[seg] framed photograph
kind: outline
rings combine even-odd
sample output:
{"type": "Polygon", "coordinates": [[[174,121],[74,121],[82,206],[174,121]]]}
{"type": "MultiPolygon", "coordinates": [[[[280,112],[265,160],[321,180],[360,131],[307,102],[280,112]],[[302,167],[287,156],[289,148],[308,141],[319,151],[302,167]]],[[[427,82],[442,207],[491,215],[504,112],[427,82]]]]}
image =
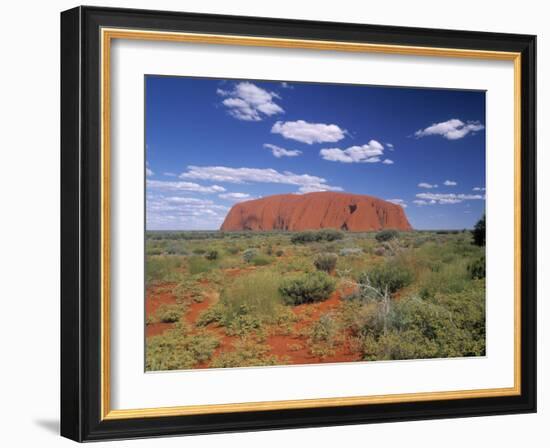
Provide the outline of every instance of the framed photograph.
{"type": "Polygon", "coordinates": [[[61,434],[81,441],[536,412],[536,349],[535,36],[88,7],[80,7],[61,13],[62,329],[61,434]]]}

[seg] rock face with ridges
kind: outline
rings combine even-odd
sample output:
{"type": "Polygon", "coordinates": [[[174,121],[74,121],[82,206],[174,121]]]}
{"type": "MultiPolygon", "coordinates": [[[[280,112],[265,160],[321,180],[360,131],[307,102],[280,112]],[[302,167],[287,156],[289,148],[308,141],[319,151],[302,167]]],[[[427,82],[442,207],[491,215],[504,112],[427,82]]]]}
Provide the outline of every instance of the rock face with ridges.
{"type": "Polygon", "coordinates": [[[297,231],[329,228],[353,231],[375,231],[385,229],[393,229],[405,231],[413,230],[401,206],[371,196],[332,192],[315,192],[301,195],[295,194],[286,194],[269,196],[259,199],[242,202],[234,205],[227,215],[221,227],[221,231],[241,231],[245,230],[258,231],[280,230],[297,231]]]}

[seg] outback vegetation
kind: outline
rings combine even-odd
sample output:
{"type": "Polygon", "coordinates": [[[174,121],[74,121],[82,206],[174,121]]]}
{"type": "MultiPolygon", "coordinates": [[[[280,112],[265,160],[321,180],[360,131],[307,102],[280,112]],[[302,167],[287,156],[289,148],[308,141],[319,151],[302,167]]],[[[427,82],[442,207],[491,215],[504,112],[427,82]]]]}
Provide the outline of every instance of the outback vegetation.
{"type": "Polygon", "coordinates": [[[400,232],[391,229],[378,232],[355,233],[329,229],[303,232],[146,232],[146,369],[151,370],[234,367],[329,362],[365,361],[478,356],[485,355],[485,221],[483,217],[473,231],[422,231],[400,232]]]}

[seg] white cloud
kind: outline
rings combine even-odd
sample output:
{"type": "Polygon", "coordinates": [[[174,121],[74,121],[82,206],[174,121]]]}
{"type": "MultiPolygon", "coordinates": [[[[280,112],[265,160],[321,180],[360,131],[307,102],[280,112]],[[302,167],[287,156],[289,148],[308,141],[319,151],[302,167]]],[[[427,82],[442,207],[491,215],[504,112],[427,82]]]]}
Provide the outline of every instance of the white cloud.
{"type": "Polygon", "coordinates": [[[394,204],[399,205],[404,208],[408,208],[407,207],[406,201],[405,201],[402,199],[397,198],[395,199],[389,199],[385,200],[387,201],[394,204]]]}
{"type": "Polygon", "coordinates": [[[169,177],[177,177],[177,174],[172,172],[164,172],[163,175],[169,177]]]}
{"type": "Polygon", "coordinates": [[[465,123],[458,119],[454,118],[447,121],[433,124],[427,128],[416,131],[414,135],[418,138],[433,135],[440,135],[449,140],[456,140],[464,137],[470,133],[474,133],[485,128],[479,121],[468,121],[465,123]]]}
{"type": "Polygon", "coordinates": [[[386,145],[387,148],[391,151],[395,150],[394,149],[394,145],[391,143],[387,142],[386,145]]]}
{"type": "MultiPolygon", "coordinates": [[[[346,163],[376,163],[381,161],[380,156],[384,154],[384,148],[382,144],[375,140],[370,140],[368,143],[361,146],[353,146],[346,149],[334,148],[327,148],[321,149],[319,153],[324,160],[346,163]]],[[[391,160],[389,163],[393,163],[391,160]]]]}
{"type": "Polygon", "coordinates": [[[175,181],[167,181],[151,180],[147,180],[146,184],[148,189],[163,191],[183,191],[203,193],[218,193],[226,191],[224,187],[218,185],[204,186],[198,184],[193,182],[175,181]]]}
{"type": "Polygon", "coordinates": [[[225,206],[217,204],[210,200],[190,197],[183,197],[175,196],[165,197],[161,195],[148,194],[146,204],[146,224],[148,229],[190,230],[197,229],[214,229],[219,228],[229,208],[225,206]]]}
{"type": "Polygon", "coordinates": [[[445,186],[456,186],[458,182],[450,180],[445,180],[444,183],[445,186]]]}
{"type": "Polygon", "coordinates": [[[270,149],[272,153],[276,158],[287,157],[294,157],[300,155],[302,152],[298,150],[290,150],[271,144],[263,144],[264,148],[270,149]]]}
{"type": "Polygon", "coordinates": [[[149,167],[149,165],[147,161],[146,162],[146,167],[145,169],[146,177],[149,177],[154,175],[154,173],[149,167]]]}
{"type": "Polygon", "coordinates": [[[298,192],[304,194],[313,192],[336,191],[343,191],[342,187],[332,186],[328,185],[324,183],[311,183],[300,186],[298,192]]]}
{"type": "Polygon", "coordinates": [[[223,193],[218,195],[220,198],[236,202],[252,199],[251,195],[247,193],[235,192],[231,193],[223,193]]]}
{"type": "MultiPolygon", "coordinates": [[[[169,197],[162,197],[163,201],[167,203],[178,204],[191,204],[212,205],[214,201],[199,198],[189,197],[171,196],[169,197]]],[[[151,196],[153,200],[156,196],[151,196]]]]}
{"type": "Polygon", "coordinates": [[[417,185],[419,188],[423,188],[428,189],[438,188],[438,185],[436,184],[431,184],[426,182],[422,182],[417,185]]]}
{"type": "Polygon", "coordinates": [[[427,201],[419,199],[415,200],[413,200],[413,204],[414,203],[419,206],[427,205],[428,203],[427,201]]]}
{"type": "Polygon", "coordinates": [[[475,187],[471,190],[476,191],[484,191],[486,190],[485,187],[475,187]]]}
{"type": "Polygon", "coordinates": [[[466,200],[482,200],[486,198],[481,195],[465,194],[443,193],[419,193],[415,195],[418,198],[425,201],[430,201],[431,204],[455,204],[460,203],[466,200]]]}
{"type": "Polygon", "coordinates": [[[345,136],[346,131],[335,124],[311,123],[301,120],[296,121],[286,121],[288,122],[277,121],[273,126],[271,130],[272,133],[279,134],[285,138],[294,140],[308,144],[328,142],[336,142],[342,140],[345,136]]]}
{"type": "Polygon", "coordinates": [[[393,160],[389,159],[386,159],[381,163],[386,164],[394,164],[393,160]]]}
{"type": "Polygon", "coordinates": [[[285,88],[286,89],[292,89],[295,87],[290,84],[286,82],[281,82],[281,87],[285,88]]]}
{"type": "Polygon", "coordinates": [[[279,97],[276,93],[267,91],[247,81],[237,83],[233,90],[229,91],[221,89],[217,89],[217,94],[225,98],[222,102],[229,110],[230,114],[237,119],[247,121],[260,121],[266,116],[271,116],[277,114],[284,113],[284,109],[272,100],[279,97]]]}
{"type": "Polygon", "coordinates": [[[307,174],[297,174],[287,171],[282,172],[269,168],[264,169],[243,167],[239,168],[235,168],[220,166],[189,166],[187,171],[181,174],[179,178],[185,178],[205,180],[213,182],[225,182],[239,184],[250,182],[257,183],[270,183],[292,185],[299,187],[299,192],[303,193],[315,191],[342,191],[342,187],[332,186],[327,184],[325,179],[320,177],[307,174]]]}

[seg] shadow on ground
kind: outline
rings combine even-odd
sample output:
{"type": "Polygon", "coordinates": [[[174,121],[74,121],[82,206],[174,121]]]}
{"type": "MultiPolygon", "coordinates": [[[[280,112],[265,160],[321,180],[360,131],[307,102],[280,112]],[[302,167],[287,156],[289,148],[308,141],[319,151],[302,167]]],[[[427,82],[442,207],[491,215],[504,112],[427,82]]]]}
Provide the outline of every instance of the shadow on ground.
{"type": "Polygon", "coordinates": [[[56,434],[59,434],[60,430],[60,425],[58,420],[56,419],[37,419],[33,421],[36,425],[42,428],[48,432],[56,434]]]}

